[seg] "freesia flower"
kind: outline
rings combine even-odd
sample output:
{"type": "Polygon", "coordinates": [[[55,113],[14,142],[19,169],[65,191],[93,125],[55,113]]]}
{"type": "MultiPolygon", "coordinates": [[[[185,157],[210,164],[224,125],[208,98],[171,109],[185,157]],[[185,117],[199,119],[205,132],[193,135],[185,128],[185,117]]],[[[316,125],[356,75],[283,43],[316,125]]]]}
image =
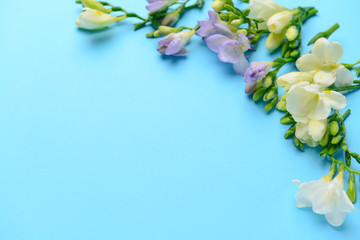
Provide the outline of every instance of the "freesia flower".
{"type": "Polygon", "coordinates": [[[303,72],[290,72],[279,77],[277,80],[278,85],[284,88],[285,91],[287,91],[293,86],[301,82],[306,82],[313,83],[314,74],[313,73],[303,72]]]}
{"type": "Polygon", "coordinates": [[[248,61],[244,54],[250,47],[250,43],[248,38],[243,34],[238,34],[237,40],[231,39],[224,35],[219,34],[215,34],[210,36],[205,39],[207,46],[214,52],[218,53],[218,57],[220,61],[225,62],[232,63],[234,70],[237,74],[244,75],[245,72],[249,65],[248,61]]]}
{"type": "Polygon", "coordinates": [[[254,83],[259,80],[260,80],[266,76],[264,75],[267,75],[272,66],[272,62],[270,61],[260,61],[256,62],[252,62],[250,66],[246,71],[244,77],[244,81],[247,83],[254,83]]]}
{"type": "Polygon", "coordinates": [[[169,5],[176,2],[176,0],[147,0],[148,4],[149,3],[146,7],[146,9],[150,12],[156,12],[169,5]]]}
{"type": "Polygon", "coordinates": [[[267,29],[267,22],[270,18],[272,16],[277,13],[287,10],[287,8],[271,0],[250,0],[248,8],[250,9],[249,17],[252,18],[261,18],[266,22],[258,24],[260,25],[258,26],[263,29],[267,29]]]}
{"type": "Polygon", "coordinates": [[[299,71],[306,72],[315,72],[315,78],[318,78],[326,76],[329,80],[329,81],[333,81],[336,87],[350,86],[353,84],[354,78],[350,70],[349,70],[340,64],[343,54],[343,49],[341,45],[337,42],[330,42],[325,38],[319,38],[314,44],[312,48],[311,53],[306,54],[302,56],[296,61],[296,65],[299,71]]]}
{"type": "Polygon", "coordinates": [[[184,47],[186,44],[191,38],[195,33],[195,29],[190,31],[186,31],[178,33],[171,33],[158,41],[159,47],[156,49],[161,53],[167,55],[179,56],[183,56],[187,55],[187,51],[184,47]]]}
{"type": "Polygon", "coordinates": [[[89,30],[95,30],[102,29],[116,22],[118,22],[126,18],[126,16],[116,17],[109,14],[104,13],[100,11],[89,8],[84,8],[84,10],[80,15],[79,19],[76,21],[76,25],[80,28],[86,29],[89,30]]]}
{"type": "Polygon", "coordinates": [[[200,36],[201,37],[207,37],[214,34],[221,34],[231,36],[235,35],[231,29],[235,31],[238,30],[232,26],[221,20],[219,15],[217,12],[209,11],[208,10],[209,19],[204,21],[198,21],[199,26],[200,26],[199,30],[197,30],[196,35],[200,36]]]}
{"type": "Polygon", "coordinates": [[[320,214],[324,214],[326,219],[331,225],[336,226],[340,226],[344,222],[347,212],[354,212],[355,208],[343,188],[343,171],[341,171],[333,180],[329,181],[326,177],[318,181],[312,181],[308,183],[301,183],[297,180],[294,180],[294,183],[299,187],[299,191],[296,195],[296,203],[297,207],[312,207],[313,212],[320,214]]]}
{"type": "Polygon", "coordinates": [[[295,135],[302,143],[305,143],[311,147],[314,147],[318,145],[320,140],[322,139],[326,131],[327,126],[328,122],[327,119],[319,120],[310,119],[309,121],[305,123],[299,122],[296,124],[296,128],[295,135]]]}
{"type": "Polygon", "coordinates": [[[340,93],[333,91],[327,90],[323,90],[323,87],[317,84],[311,84],[308,82],[300,82],[292,87],[288,93],[286,100],[287,104],[287,111],[292,114],[293,118],[297,122],[307,123],[309,120],[322,120],[327,118],[330,113],[332,108],[338,110],[343,109],[346,105],[346,100],[344,96],[340,93]]]}

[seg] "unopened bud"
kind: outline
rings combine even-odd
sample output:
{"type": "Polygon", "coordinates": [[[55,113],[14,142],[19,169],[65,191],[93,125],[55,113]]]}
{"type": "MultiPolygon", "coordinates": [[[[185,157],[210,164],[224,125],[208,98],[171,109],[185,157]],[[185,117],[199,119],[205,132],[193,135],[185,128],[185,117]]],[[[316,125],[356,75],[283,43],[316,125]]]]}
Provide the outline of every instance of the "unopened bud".
{"type": "Polygon", "coordinates": [[[294,58],[299,56],[300,54],[301,53],[297,50],[293,50],[292,52],[291,50],[290,56],[294,58]]]}
{"type": "Polygon", "coordinates": [[[261,81],[262,85],[266,88],[270,87],[271,86],[273,82],[272,83],[272,78],[269,76],[264,77],[261,81]]]}
{"type": "Polygon", "coordinates": [[[248,33],[247,29],[240,29],[235,33],[239,35],[240,34],[244,34],[246,36],[248,33]]]}
{"type": "Polygon", "coordinates": [[[231,22],[232,25],[237,27],[244,23],[243,19],[236,19],[231,22]]]}
{"type": "Polygon", "coordinates": [[[288,40],[288,41],[292,41],[296,39],[298,35],[298,31],[296,27],[296,26],[293,25],[289,27],[286,32],[285,35],[288,40]]]}
{"type": "Polygon", "coordinates": [[[356,196],[355,181],[355,177],[353,172],[351,172],[349,178],[348,186],[347,190],[347,194],[350,200],[354,203],[356,202],[356,196]]]}
{"type": "Polygon", "coordinates": [[[285,125],[288,124],[294,123],[294,119],[290,116],[285,116],[280,119],[280,123],[285,125]]]}
{"type": "Polygon", "coordinates": [[[319,141],[321,147],[324,147],[328,145],[329,140],[330,136],[329,128],[328,126],[323,137],[320,141],[320,143],[319,141]]]}
{"type": "Polygon", "coordinates": [[[300,42],[301,41],[296,40],[291,42],[290,42],[288,46],[291,48],[297,48],[299,46],[300,42]]]}
{"type": "Polygon", "coordinates": [[[264,109],[266,110],[264,111],[268,111],[267,112],[273,109],[278,101],[278,97],[275,97],[272,99],[266,104],[264,109]]]}
{"type": "Polygon", "coordinates": [[[270,88],[264,95],[263,100],[266,101],[267,101],[273,97],[277,90],[274,86],[273,88],[270,88]]]}
{"type": "Polygon", "coordinates": [[[293,125],[293,126],[288,129],[284,136],[285,139],[286,137],[286,139],[292,136],[295,132],[296,128],[296,124],[293,125]]]}
{"type": "Polygon", "coordinates": [[[281,111],[286,111],[287,110],[286,107],[286,101],[282,100],[280,100],[277,105],[276,108],[281,111]]]}
{"type": "Polygon", "coordinates": [[[229,19],[229,14],[227,13],[222,13],[224,12],[220,13],[220,19],[224,21],[230,20],[229,19]]]}
{"type": "Polygon", "coordinates": [[[180,16],[180,12],[177,10],[174,11],[169,13],[165,16],[165,18],[161,21],[161,25],[166,26],[171,26],[175,25],[178,20],[180,16]]]}
{"type": "Polygon", "coordinates": [[[339,130],[339,125],[336,121],[332,121],[330,124],[330,132],[332,136],[334,136],[338,134],[339,130]]]}
{"type": "Polygon", "coordinates": [[[225,1],[226,0],[215,0],[212,4],[212,9],[213,7],[214,11],[219,12],[223,10],[224,9],[225,1]]]}
{"type": "Polygon", "coordinates": [[[345,153],[345,158],[346,164],[349,168],[351,165],[351,156],[349,152],[347,150],[345,153]]]}
{"type": "Polygon", "coordinates": [[[177,28],[174,28],[166,26],[160,26],[159,29],[159,33],[162,35],[167,35],[171,33],[175,33],[179,31],[177,28]]]}
{"type": "Polygon", "coordinates": [[[256,101],[260,100],[260,98],[264,95],[265,91],[265,88],[260,88],[256,90],[253,95],[253,100],[256,101]]]}

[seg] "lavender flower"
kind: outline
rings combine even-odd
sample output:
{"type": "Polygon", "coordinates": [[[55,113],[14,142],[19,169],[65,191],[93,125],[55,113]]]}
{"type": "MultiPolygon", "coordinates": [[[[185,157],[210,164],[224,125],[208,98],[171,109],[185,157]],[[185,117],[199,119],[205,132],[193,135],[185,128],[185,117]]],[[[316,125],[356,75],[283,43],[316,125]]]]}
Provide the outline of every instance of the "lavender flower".
{"type": "Polygon", "coordinates": [[[148,4],[149,3],[146,7],[147,10],[151,12],[155,12],[160,10],[168,5],[172,4],[173,3],[177,1],[175,0],[147,0],[148,4]]]}
{"type": "Polygon", "coordinates": [[[244,77],[244,81],[247,83],[254,83],[259,80],[260,80],[265,77],[271,68],[272,66],[272,62],[268,61],[259,61],[257,62],[252,62],[250,66],[246,71],[244,77]]]}
{"type": "Polygon", "coordinates": [[[216,34],[232,35],[235,33],[233,33],[230,28],[233,27],[229,25],[225,22],[221,20],[219,15],[217,12],[209,11],[208,10],[209,19],[205,21],[198,21],[200,28],[195,34],[201,37],[207,37],[211,35],[216,34]]]}
{"type": "Polygon", "coordinates": [[[178,33],[171,33],[158,41],[159,47],[156,49],[161,53],[167,55],[179,56],[183,56],[187,55],[187,51],[184,47],[186,44],[191,38],[195,33],[195,29],[190,31],[186,31],[178,33]]]}

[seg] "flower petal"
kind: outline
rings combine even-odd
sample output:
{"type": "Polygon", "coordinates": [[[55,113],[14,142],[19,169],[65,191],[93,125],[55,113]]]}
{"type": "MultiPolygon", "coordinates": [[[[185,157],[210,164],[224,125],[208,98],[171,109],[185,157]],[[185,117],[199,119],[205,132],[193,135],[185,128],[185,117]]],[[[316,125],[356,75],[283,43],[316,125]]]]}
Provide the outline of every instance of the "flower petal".
{"type": "Polygon", "coordinates": [[[346,217],[346,213],[341,211],[333,211],[325,215],[325,217],[328,222],[333,226],[337,226],[335,227],[342,225],[346,217]]]}
{"type": "Polygon", "coordinates": [[[329,43],[329,41],[325,38],[319,38],[314,44],[312,48],[311,53],[317,56],[321,59],[323,60],[325,57],[325,50],[329,43]]]}
{"type": "Polygon", "coordinates": [[[218,56],[221,61],[226,62],[233,63],[237,63],[239,62],[242,55],[243,55],[243,51],[241,49],[241,43],[235,40],[229,40],[225,42],[218,48],[219,52],[218,56]]]}
{"type": "Polygon", "coordinates": [[[329,192],[329,189],[325,188],[326,189],[322,189],[319,191],[317,193],[314,197],[312,204],[313,204],[312,207],[314,212],[320,214],[327,214],[333,212],[336,208],[335,202],[334,202],[332,197],[333,193],[332,189],[331,188],[329,192]]]}
{"type": "Polygon", "coordinates": [[[309,133],[314,140],[316,141],[320,141],[323,137],[325,133],[326,129],[327,121],[326,119],[324,120],[310,120],[309,123],[309,133]]]}
{"type": "Polygon", "coordinates": [[[344,212],[354,212],[355,210],[355,208],[353,204],[349,198],[346,192],[342,189],[340,190],[342,190],[339,203],[338,204],[338,209],[344,212]]]}
{"type": "Polygon", "coordinates": [[[317,55],[313,54],[309,53],[311,54],[306,54],[300,57],[296,62],[296,67],[302,72],[308,72],[320,69],[322,65],[322,61],[321,60],[317,55]]]}
{"type": "Polygon", "coordinates": [[[219,51],[219,47],[227,41],[230,40],[229,38],[223,35],[219,34],[216,34],[209,36],[205,38],[205,41],[210,50],[215,52],[217,53],[219,51]]]}
{"type": "Polygon", "coordinates": [[[319,71],[314,75],[314,83],[319,85],[323,87],[327,87],[332,85],[335,81],[336,77],[335,76],[335,72],[331,72],[319,71]]]}
{"type": "Polygon", "coordinates": [[[326,48],[325,51],[324,55],[325,59],[326,60],[333,63],[339,63],[343,55],[343,49],[341,45],[337,42],[330,42],[326,48]]]}
{"type": "Polygon", "coordinates": [[[330,106],[332,108],[338,110],[343,109],[346,105],[347,104],[345,96],[338,92],[332,91],[325,91],[324,94],[324,102],[330,106]]]}
{"type": "Polygon", "coordinates": [[[300,82],[307,82],[312,83],[314,75],[312,73],[304,72],[290,72],[292,73],[288,73],[281,76],[277,79],[277,84],[278,82],[279,86],[283,87],[285,91],[287,91],[294,85],[300,82]]]}
{"type": "Polygon", "coordinates": [[[338,87],[350,86],[353,84],[354,78],[354,77],[350,70],[349,70],[342,65],[336,69],[335,70],[336,78],[335,82],[335,86],[338,87]]]}
{"type": "Polygon", "coordinates": [[[248,61],[244,55],[243,53],[240,57],[239,62],[233,64],[233,68],[236,73],[240,75],[244,75],[246,70],[249,66],[249,62],[248,61]]]}

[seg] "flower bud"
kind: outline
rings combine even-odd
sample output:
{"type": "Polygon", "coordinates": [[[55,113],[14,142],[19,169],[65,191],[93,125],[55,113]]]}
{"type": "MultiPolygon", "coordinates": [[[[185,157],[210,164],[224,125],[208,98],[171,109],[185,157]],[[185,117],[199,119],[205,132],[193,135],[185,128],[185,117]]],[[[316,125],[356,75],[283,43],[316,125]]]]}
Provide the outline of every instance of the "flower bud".
{"type": "Polygon", "coordinates": [[[169,13],[165,16],[165,18],[161,21],[161,25],[166,26],[170,26],[170,27],[174,25],[178,21],[180,16],[180,12],[177,10],[174,11],[169,13]]]}
{"type": "Polygon", "coordinates": [[[329,127],[327,127],[326,131],[323,137],[320,141],[319,144],[320,142],[320,146],[324,147],[328,145],[329,140],[330,136],[329,127]]]}
{"type": "Polygon", "coordinates": [[[301,41],[296,40],[288,43],[290,44],[288,46],[291,48],[297,48],[299,46],[300,42],[301,41]]]}
{"type": "Polygon", "coordinates": [[[342,148],[343,151],[346,152],[348,151],[348,146],[345,141],[343,141],[342,148]]]}
{"type": "Polygon", "coordinates": [[[294,119],[290,116],[286,116],[288,115],[285,116],[280,119],[280,123],[285,125],[288,124],[294,123],[294,119]]]}
{"type": "Polygon", "coordinates": [[[236,33],[237,35],[242,34],[244,34],[246,37],[248,33],[248,30],[246,29],[239,29],[236,33]]]}
{"type": "Polygon", "coordinates": [[[331,144],[337,144],[342,140],[342,136],[338,135],[337,135],[332,139],[331,144]]]}
{"type": "Polygon", "coordinates": [[[225,1],[226,0],[214,0],[213,4],[212,2],[212,8],[215,10],[213,11],[219,12],[223,10],[224,9],[225,1]]]}
{"type": "Polygon", "coordinates": [[[256,83],[247,83],[245,87],[245,93],[247,94],[251,94],[255,91],[256,83]]]}
{"type": "Polygon", "coordinates": [[[287,131],[284,136],[285,139],[287,139],[292,136],[295,132],[296,128],[296,124],[293,124],[287,131]]]}
{"type": "Polygon", "coordinates": [[[159,29],[159,33],[162,35],[167,35],[171,33],[177,33],[179,30],[176,28],[174,28],[166,26],[160,26],[159,29]]]}
{"type": "Polygon", "coordinates": [[[290,56],[294,58],[299,56],[300,54],[301,53],[297,50],[293,50],[290,54],[290,56]]]}
{"type": "Polygon", "coordinates": [[[267,22],[267,24],[268,28],[271,33],[279,34],[283,33],[285,28],[289,25],[292,19],[293,15],[292,11],[286,10],[275,14],[271,16],[267,22]]]}
{"type": "Polygon", "coordinates": [[[253,100],[256,101],[260,100],[260,98],[264,95],[265,91],[265,88],[260,88],[254,92],[253,96],[253,100]]]}
{"type": "Polygon", "coordinates": [[[95,0],[81,0],[82,3],[84,7],[90,8],[96,10],[100,11],[104,13],[109,13],[113,11],[111,9],[107,9],[99,2],[95,0]]]}
{"type": "Polygon", "coordinates": [[[340,144],[336,145],[332,145],[329,150],[328,153],[330,156],[334,154],[339,150],[340,146],[340,144]]]}
{"type": "Polygon", "coordinates": [[[230,20],[229,19],[229,14],[227,13],[222,12],[221,14],[220,12],[220,19],[224,21],[230,20]]]}
{"type": "Polygon", "coordinates": [[[156,38],[161,36],[161,34],[159,30],[157,30],[153,32],[153,37],[155,37],[156,38]]]}
{"type": "Polygon", "coordinates": [[[349,152],[347,150],[345,153],[345,158],[346,164],[349,168],[351,165],[351,156],[349,152]]]}
{"type": "Polygon", "coordinates": [[[296,39],[298,35],[298,31],[296,27],[296,26],[293,25],[289,27],[286,32],[285,35],[288,41],[292,41],[296,39]]]}
{"type": "Polygon", "coordinates": [[[266,104],[264,109],[268,112],[268,111],[272,110],[278,101],[280,99],[277,97],[275,97],[272,99],[266,104]]]}
{"type": "Polygon", "coordinates": [[[76,21],[76,25],[80,28],[90,30],[97,30],[105,28],[110,25],[114,23],[118,22],[126,18],[126,16],[115,17],[115,16],[96,10],[89,8],[84,8],[84,10],[80,15],[79,19],[76,21]]]}
{"type": "Polygon", "coordinates": [[[229,12],[229,19],[238,19],[238,15],[233,12],[229,12]]]}
{"type": "Polygon", "coordinates": [[[293,138],[294,144],[297,148],[298,147],[300,146],[300,142],[298,138],[296,137],[293,138]]]}
{"type": "Polygon", "coordinates": [[[351,172],[349,176],[348,188],[347,189],[347,194],[350,200],[354,203],[356,202],[356,196],[355,181],[355,177],[353,172],[351,172]]]}
{"type": "Polygon", "coordinates": [[[277,105],[276,108],[280,111],[286,111],[287,110],[286,107],[286,101],[282,100],[280,100],[277,105]]]}
{"type": "Polygon", "coordinates": [[[277,88],[276,90],[276,87],[273,87],[268,90],[267,91],[264,95],[263,100],[266,101],[267,101],[273,97],[276,92],[277,88]]]}
{"type": "Polygon", "coordinates": [[[244,23],[243,19],[236,19],[231,22],[232,25],[237,27],[244,23]]]}
{"type": "Polygon", "coordinates": [[[339,125],[336,121],[332,121],[330,124],[330,132],[332,136],[334,136],[338,134],[339,130],[339,125]]]}
{"type": "Polygon", "coordinates": [[[276,49],[283,43],[285,39],[285,35],[284,34],[280,34],[270,33],[267,39],[266,44],[266,48],[270,51],[272,51],[276,49]]]}
{"type": "Polygon", "coordinates": [[[271,86],[273,82],[272,83],[272,78],[269,76],[264,77],[261,81],[262,85],[266,88],[270,87],[271,86]]]}

